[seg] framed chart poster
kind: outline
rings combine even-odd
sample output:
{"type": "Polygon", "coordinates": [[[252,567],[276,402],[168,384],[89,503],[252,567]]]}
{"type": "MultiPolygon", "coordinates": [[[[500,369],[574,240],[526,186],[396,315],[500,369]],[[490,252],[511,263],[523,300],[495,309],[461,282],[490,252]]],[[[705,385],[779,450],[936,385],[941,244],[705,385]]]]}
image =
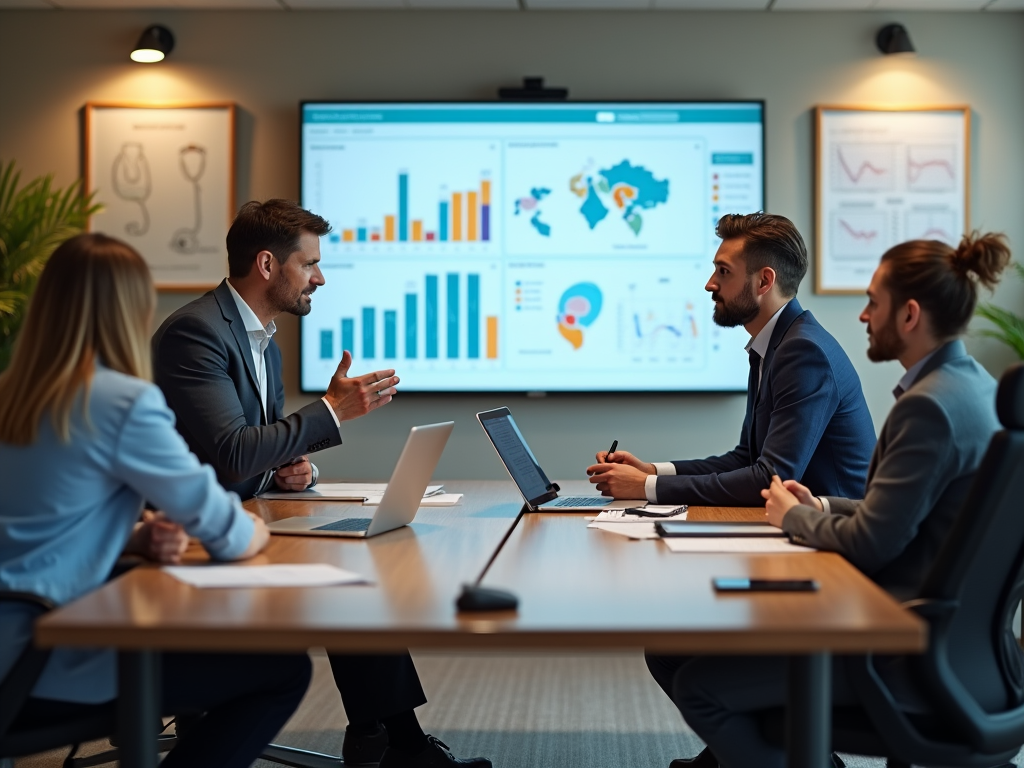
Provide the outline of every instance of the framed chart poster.
{"type": "Polygon", "coordinates": [[[820,106],[816,108],[816,292],[820,294],[863,294],[884,251],[898,243],[913,239],[937,239],[956,245],[969,225],[968,195],[970,110],[967,106],[902,109],[820,106]]]}
{"type": "Polygon", "coordinates": [[[227,274],[226,233],[235,212],[235,106],[230,103],[177,104],[172,106],[120,103],[88,103],[84,111],[84,172],[86,188],[94,191],[103,210],[91,218],[89,231],[100,231],[128,242],[146,258],[158,290],[200,291],[216,286],[227,274]]]}

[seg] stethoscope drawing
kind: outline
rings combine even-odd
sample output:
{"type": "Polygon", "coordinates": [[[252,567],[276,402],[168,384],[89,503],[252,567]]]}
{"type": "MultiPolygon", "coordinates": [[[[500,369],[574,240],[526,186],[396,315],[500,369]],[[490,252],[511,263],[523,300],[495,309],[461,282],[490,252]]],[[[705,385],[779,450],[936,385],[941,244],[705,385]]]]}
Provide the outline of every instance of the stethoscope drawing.
{"type": "Polygon", "coordinates": [[[125,142],[114,161],[112,169],[112,182],[115,193],[124,200],[137,203],[140,209],[141,222],[132,221],[125,225],[125,231],[132,236],[143,236],[149,231],[150,219],[146,203],[152,189],[150,169],[148,162],[143,153],[142,144],[134,142],[125,142]]]}
{"type": "Polygon", "coordinates": [[[196,145],[190,145],[179,149],[179,166],[182,173],[193,186],[194,218],[194,226],[180,228],[175,231],[171,239],[170,246],[173,250],[183,254],[191,254],[203,250],[200,245],[198,235],[202,225],[202,213],[200,180],[205,170],[206,162],[206,148],[196,145]]]}

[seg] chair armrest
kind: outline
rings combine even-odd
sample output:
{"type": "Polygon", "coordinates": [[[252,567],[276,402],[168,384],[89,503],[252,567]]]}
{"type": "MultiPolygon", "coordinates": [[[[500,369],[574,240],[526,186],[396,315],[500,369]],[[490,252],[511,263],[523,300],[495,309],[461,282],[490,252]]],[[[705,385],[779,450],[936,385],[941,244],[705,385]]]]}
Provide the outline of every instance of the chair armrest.
{"type": "MultiPolygon", "coordinates": [[[[51,649],[39,649],[29,642],[4,679],[0,683],[0,699],[3,703],[0,713],[0,740],[5,735],[14,721],[43,671],[51,653],[51,649]]],[[[0,603],[20,603],[34,608],[37,616],[47,613],[57,606],[52,601],[46,598],[32,593],[8,590],[0,590],[0,603]]]]}

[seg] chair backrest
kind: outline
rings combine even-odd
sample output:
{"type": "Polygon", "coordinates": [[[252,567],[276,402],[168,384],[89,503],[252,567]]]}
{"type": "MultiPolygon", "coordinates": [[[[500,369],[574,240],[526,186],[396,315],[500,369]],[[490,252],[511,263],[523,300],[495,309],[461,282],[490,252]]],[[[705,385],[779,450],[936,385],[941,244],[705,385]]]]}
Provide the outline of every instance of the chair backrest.
{"type": "Polygon", "coordinates": [[[934,697],[938,708],[977,735],[988,730],[985,715],[1002,713],[999,731],[1008,739],[1024,738],[1024,655],[1009,630],[1015,610],[1024,595],[1024,363],[1008,369],[999,382],[996,411],[1004,429],[993,436],[961,510],[922,587],[920,602],[948,608],[924,614],[930,619],[929,651],[912,664],[934,697]],[[1008,710],[1018,710],[1013,722],[1007,721],[1008,710]]]}
{"type": "MultiPolygon", "coordinates": [[[[0,683],[0,740],[6,734],[35,685],[49,658],[51,652],[47,649],[39,649],[30,643],[22,652],[17,660],[0,683]]],[[[0,590],[0,603],[15,603],[27,607],[32,614],[39,616],[55,608],[53,603],[46,599],[30,593],[4,590],[0,590]]]]}

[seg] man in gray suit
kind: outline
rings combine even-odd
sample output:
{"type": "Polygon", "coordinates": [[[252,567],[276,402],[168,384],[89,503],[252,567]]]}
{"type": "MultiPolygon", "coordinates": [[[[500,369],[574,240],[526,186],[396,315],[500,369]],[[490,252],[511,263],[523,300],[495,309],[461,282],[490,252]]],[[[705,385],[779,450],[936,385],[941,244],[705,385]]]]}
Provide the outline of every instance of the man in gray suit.
{"type": "MultiPolygon", "coordinates": [[[[859,319],[867,324],[871,361],[898,360],[906,371],[894,391],[896,401],[884,425],[871,461],[863,500],[814,496],[814,489],[776,476],[765,492],[767,521],[787,531],[795,542],[841,554],[898,599],[914,598],[963,504],[976,471],[998,426],[995,410],[996,382],[966,351],[961,339],[977,301],[976,281],[992,289],[1011,256],[1002,236],[989,235],[964,238],[957,250],[937,241],[911,241],[894,247],[884,255],[868,289],[868,304],[859,319]]],[[[764,740],[755,713],[785,703],[786,660],[761,657],[695,658],[680,669],[674,680],[673,699],[690,725],[710,747],[703,765],[718,763],[729,768],[783,768],[784,753],[764,740]]],[[[858,703],[841,657],[833,663],[833,701],[840,706],[858,703]]]]}
{"type": "MultiPolygon", "coordinates": [[[[194,453],[214,468],[222,485],[246,499],[272,486],[286,490],[303,490],[317,481],[317,470],[307,455],[342,443],[341,423],[356,418],[390,402],[399,380],[390,369],[351,378],[347,375],[352,356],[346,350],[323,398],[285,417],[280,351],[273,339],[276,317],[285,312],[301,316],[309,313],[314,290],[326,282],[320,269],[319,238],[331,230],[327,221],[287,200],[271,200],[243,205],[227,235],[229,277],[214,290],[174,312],[159,328],[153,339],[154,378],[177,417],[177,427],[194,453]]],[[[461,760],[452,756],[440,741],[422,732],[413,709],[427,702],[411,658],[407,654],[370,656],[330,655],[331,667],[350,721],[343,746],[343,762],[353,765],[379,762],[380,768],[412,768],[462,765],[487,768],[492,764],[484,758],[461,760]]]]}

